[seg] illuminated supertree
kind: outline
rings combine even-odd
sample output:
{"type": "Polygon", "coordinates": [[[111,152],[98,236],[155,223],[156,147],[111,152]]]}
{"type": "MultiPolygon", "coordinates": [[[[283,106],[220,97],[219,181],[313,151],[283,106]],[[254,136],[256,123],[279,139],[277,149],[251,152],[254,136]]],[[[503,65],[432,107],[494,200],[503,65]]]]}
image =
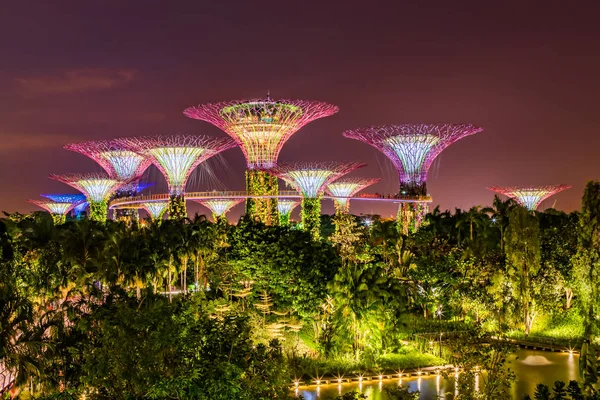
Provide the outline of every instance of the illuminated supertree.
{"type": "Polygon", "coordinates": [[[60,181],[73,187],[83,193],[89,203],[90,211],[90,219],[101,222],[105,222],[108,214],[108,201],[113,194],[123,183],[123,182],[111,178],[104,174],[68,174],[64,175],[50,175],[50,178],[60,181]]]}
{"type": "Polygon", "coordinates": [[[71,202],[57,202],[50,200],[28,200],[29,202],[34,204],[44,209],[49,212],[52,216],[54,224],[58,225],[64,223],[66,219],[66,214],[73,208],[74,204],[71,202]]]}
{"type": "Polygon", "coordinates": [[[435,158],[446,148],[453,143],[465,137],[482,131],[482,128],[468,124],[404,124],[400,125],[389,125],[355,129],[344,132],[344,136],[364,142],[383,152],[392,162],[398,171],[400,183],[399,198],[409,198],[415,202],[408,203],[404,202],[400,206],[398,219],[402,233],[415,232],[427,211],[427,204],[422,201],[415,201],[428,197],[426,183],[427,173],[435,158]]]}
{"type": "MultiPolygon", "coordinates": [[[[266,99],[243,100],[200,105],[188,108],[183,112],[188,117],[209,122],[221,129],[233,138],[240,147],[246,158],[248,169],[246,173],[246,190],[249,195],[278,196],[278,180],[266,171],[276,166],[279,152],[288,139],[303,126],[314,120],[332,115],[338,112],[338,107],[327,103],[301,100],[272,100],[268,95],[266,99]]],[[[267,224],[278,224],[276,198],[248,198],[246,204],[246,214],[254,219],[258,219],[267,224]]]]}
{"type": "Polygon", "coordinates": [[[289,225],[290,223],[291,212],[300,204],[300,201],[293,199],[279,199],[277,204],[279,216],[280,225],[285,226],[289,225]]]}
{"type": "Polygon", "coordinates": [[[41,196],[58,203],[71,203],[73,206],[72,210],[75,215],[75,217],[79,219],[82,215],[85,209],[88,205],[85,195],[81,193],[76,194],[41,194],[41,196]]]}
{"type": "Polygon", "coordinates": [[[153,220],[161,220],[168,206],[168,202],[147,202],[142,204],[144,209],[148,212],[153,220]]]}
{"type": "Polygon", "coordinates": [[[349,212],[349,198],[353,196],[363,189],[380,181],[380,178],[368,178],[350,177],[346,178],[344,177],[329,184],[326,189],[329,194],[335,197],[334,202],[337,212],[349,212]]]}
{"type": "Polygon", "coordinates": [[[199,164],[220,152],[235,146],[235,142],[228,138],[214,138],[202,136],[177,135],[179,136],[155,137],[138,137],[121,139],[120,141],[129,148],[147,156],[156,167],[161,171],[168,183],[170,197],[168,209],[170,219],[181,219],[187,216],[185,200],[185,188],[189,175],[199,164]]]}
{"type": "Polygon", "coordinates": [[[226,213],[232,208],[243,201],[245,199],[221,198],[216,198],[212,199],[194,200],[211,210],[213,219],[216,222],[227,222],[226,213]]]}
{"type": "Polygon", "coordinates": [[[521,205],[529,210],[533,211],[537,209],[541,202],[553,195],[564,190],[571,188],[573,186],[561,184],[563,185],[549,185],[520,187],[489,187],[488,189],[497,193],[502,194],[515,200],[521,205]]]}
{"type": "Polygon", "coordinates": [[[271,170],[276,175],[287,182],[303,195],[302,204],[302,224],[305,230],[309,231],[316,240],[320,237],[320,225],[321,197],[327,185],[333,181],[350,172],[365,165],[360,163],[343,163],[331,162],[317,163],[281,164],[271,170]]]}

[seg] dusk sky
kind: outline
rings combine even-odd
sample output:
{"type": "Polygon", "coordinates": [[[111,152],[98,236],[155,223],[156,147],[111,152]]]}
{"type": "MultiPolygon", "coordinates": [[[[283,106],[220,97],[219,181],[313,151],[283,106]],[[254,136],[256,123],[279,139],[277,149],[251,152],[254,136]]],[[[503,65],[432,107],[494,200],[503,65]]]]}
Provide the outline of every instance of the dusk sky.
{"type": "MultiPolygon", "coordinates": [[[[188,106],[217,101],[264,97],[269,89],[273,98],[312,99],[338,104],[340,113],[305,126],[288,141],[280,154],[279,161],[361,161],[369,164],[354,175],[383,179],[368,192],[396,193],[399,181],[390,162],[370,146],[341,136],[346,129],[379,124],[435,122],[472,123],[484,127],[484,132],[462,139],[445,150],[431,168],[427,185],[436,205],[451,209],[490,204],[494,195],[485,188],[492,185],[570,184],[574,187],[543,203],[568,211],[578,209],[585,182],[600,177],[600,77],[600,44],[599,3],[584,1],[343,1],[106,1],[58,1],[4,1],[0,12],[0,210],[27,212],[37,208],[25,201],[42,193],[75,192],[68,186],[46,178],[51,173],[101,171],[89,158],[61,149],[68,142],[119,137],[182,133],[226,136],[208,123],[186,118],[182,112],[188,106]]],[[[232,148],[208,164],[211,173],[201,169],[192,178],[187,190],[243,189],[245,162],[241,150],[232,148]]],[[[395,214],[394,207],[353,202],[352,212],[395,214]]],[[[153,192],[167,192],[161,174],[152,166],[145,178],[159,182],[153,192]]],[[[323,212],[333,212],[333,206],[327,200],[323,212]]],[[[231,215],[239,214],[244,207],[238,206],[231,215]]]]}

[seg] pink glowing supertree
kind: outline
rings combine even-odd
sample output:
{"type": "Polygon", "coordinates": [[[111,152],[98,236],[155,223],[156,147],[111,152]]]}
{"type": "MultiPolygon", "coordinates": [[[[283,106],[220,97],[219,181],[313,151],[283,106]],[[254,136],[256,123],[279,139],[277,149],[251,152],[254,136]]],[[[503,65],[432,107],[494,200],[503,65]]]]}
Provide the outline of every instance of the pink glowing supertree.
{"type": "Polygon", "coordinates": [[[331,195],[335,197],[334,200],[337,210],[344,212],[349,211],[349,198],[354,196],[355,194],[369,186],[374,184],[380,181],[380,178],[343,177],[327,185],[326,191],[331,195]]]}
{"type": "Polygon", "coordinates": [[[220,221],[226,221],[226,213],[232,208],[245,200],[242,198],[238,199],[234,198],[215,198],[213,199],[193,200],[211,210],[213,219],[215,222],[220,221]]]}
{"type": "Polygon", "coordinates": [[[124,147],[144,155],[161,171],[168,183],[170,197],[169,206],[169,218],[176,219],[185,218],[187,214],[184,200],[185,186],[190,174],[199,164],[220,152],[235,146],[235,142],[228,138],[216,138],[204,136],[176,135],[177,136],[138,137],[119,139],[119,141],[124,147]]]}
{"type": "Polygon", "coordinates": [[[303,195],[302,204],[302,224],[304,228],[312,234],[313,238],[318,239],[320,236],[320,210],[321,212],[320,197],[328,184],[346,174],[358,168],[365,166],[365,164],[352,162],[348,163],[338,162],[315,162],[309,163],[280,164],[269,171],[282,179],[292,186],[303,195]]]}
{"type": "Polygon", "coordinates": [[[233,138],[244,153],[249,169],[268,169],[275,166],[281,148],[292,135],[305,125],[314,120],[332,115],[338,112],[338,107],[333,105],[321,102],[300,100],[272,100],[268,95],[266,99],[242,100],[200,105],[188,108],[183,112],[188,117],[209,122],[221,129],[233,138]]]}
{"type": "Polygon", "coordinates": [[[349,130],[343,133],[345,137],[355,139],[367,143],[384,153],[392,162],[399,173],[400,185],[400,194],[411,196],[427,196],[426,182],[428,170],[436,157],[446,148],[453,143],[465,137],[482,131],[482,128],[468,124],[403,124],[395,125],[378,126],[349,130]]]}
{"type": "Polygon", "coordinates": [[[94,220],[102,222],[106,221],[108,210],[108,200],[117,189],[125,183],[112,178],[104,174],[91,174],[78,174],[50,175],[49,177],[69,185],[78,190],[85,195],[89,203],[90,211],[90,218],[94,220]]]}
{"type": "Polygon", "coordinates": [[[537,209],[541,202],[555,194],[564,190],[571,188],[573,186],[561,184],[559,185],[549,185],[520,187],[488,187],[488,189],[511,198],[527,209],[532,211],[537,209]]]}
{"type": "Polygon", "coordinates": [[[28,202],[32,203],[44,209],[49,212],[52,216],[55,224],[59,224],[64,222],[67,214],[74,206],[78,204],[73,202],[58,202],[47,199],[48,200],[28,200],[28,202]]]}
{"type": "Polygon", "coordinates": [[[141,154],[123,146],[122,141],[118,140],[91,141],[71,144],[64,146],[65,149],[77,152],[87,156],[99,164],[111,178],[126,182],[139,179],[143,173],[151,163],[150,159],[141,154]]]}

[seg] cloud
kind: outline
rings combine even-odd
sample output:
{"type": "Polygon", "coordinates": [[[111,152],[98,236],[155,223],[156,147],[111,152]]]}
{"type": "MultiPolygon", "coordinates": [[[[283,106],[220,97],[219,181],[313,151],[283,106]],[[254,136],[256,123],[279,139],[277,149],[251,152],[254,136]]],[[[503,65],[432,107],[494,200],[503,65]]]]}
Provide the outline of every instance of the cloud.
{"type": "Polygon", "coordinates": [[[23,93],[30,95],[79,93],[95,90],[105,90],[124,85],[133,80],[137,72],[131,69],[120,69],[116,70],[97,68],[86,68],[82,69],[73,69],[67,70],[60,74],[51,76],[45,76],[17,78],[16,81],[23,93]]]}
{"type": "Polygon", "coordinates": [[[4,153],[19,150],[30,150],[56,148],[60,148],[64,145],[74,140],[73,136],[65,134],[30,134],[16,133],[12,134],[6,133],[0,133],[0,153],[4,153]]]}

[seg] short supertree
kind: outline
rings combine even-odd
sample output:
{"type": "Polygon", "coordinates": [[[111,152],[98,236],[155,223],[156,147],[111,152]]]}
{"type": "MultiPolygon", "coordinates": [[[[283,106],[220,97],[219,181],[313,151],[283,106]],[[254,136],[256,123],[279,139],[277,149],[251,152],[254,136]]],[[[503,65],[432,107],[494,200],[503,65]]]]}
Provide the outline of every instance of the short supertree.
{"type": "Polygon", "coordinates": [[[337,212],[342,212],[346,213],[349,212],[349,198],[353,196],[363,189],[380,181],[380,178],[371,178],[349,177],[343,177],[331,183],[327,186],[326,190],[330,195],[335,197],[334,202],[337,212]]]}
{"type": "Polygon", "coordinates": [[[90,211],[90,219],[101,222],[105,222],[108,214],[108,201],[113,194],[123,183],[104,174],[95,174],[78,174],[50,175],[50,178],[60,181],[73,187],[83,193],[89,203],[90,211]]]}
{"type": "Polygon", "coordinates": [[[163,215],[167,210],[168,202],[164,201],[155,201],[153,202],[143,203],[142,205],[148,213],[152,219],[154,221],[162,219],[163,215]]]}
{"type": "Polygon", "coordinates": [[[85,210],[88,206],[89,208],[89,203],[87,201],[83,201],[85,202],[80,203],[75,206],[74,206],[72,210],[75,218],[79,220],[84,218],[85,216],[85,210]]]}
{"type": "Polygon", "coordinates": [[[281,164],[271,170],[272,173],[284,180],[303,195],[302,204],[302,224],[304,229],[310,232],[314,239],[320,238],[320,225],[321,197],[327,185],[333,181],[350,172],[365,165],[360,163],[320,162],[308,163],[281,164]]]}
{"type": "MultiPolygon", "coordinates": [[[[338,107],[327,103],[302,100],[273,100],[268,95],[265,99],[241,100],[201,105],[188,108],[183,112],[188,117],[209,122],[221,129],[233,138],[242,150],[247,162],[246,189],[249,196],[278,196],[278,180],[266,171],[276,166],[278,156],[282,147],[291,136],[305,125],[317,119],[333,115],[338,112],[338,107]]],[[[246,202],[246,214],[253,219],[258,219],[267,224],[278,224],[276,197],[268,198],[248,198],[246,202]]]]}
{"type": "Polygon", "coordinates": [[[521,205],[531,211],[533,211],[537,209],[541,202],[557,193],[573,187],[569,185],[561,184],[559,185],[546,185],[536,186],[514,187],[488,187],[488,189],[497,193],[504,195],[513,199],[521,205]]]}
{"type": "Polygon", "coordinates": [[[167,181],[170,195],[168,210],[170,219],[181,219],[187,216],[185,197],[185,188],[189,175],[199,164],[220,152],[235,146],[235,142],[228,138],[214,138],[205,136],[175,135],[177,136],[140,137],[126,138],[120,140],[125,146],[148,157],[153,164],[161,171],[167,181]]]}
{"type": "Polygon", "coordinates": [[[70,202],[57,202],[50,200],[28,200],[28,202],[32,203],[44,209],[49,212],[52,216],[54,224],[58,225],[64,223],[66,219],[66,214],[74,207],[74,203],[70,202]]]}
{"type": "Polygon", "coordinates": [[[73,204],[72,210],[75,215],[78,219],[83,213],[85,209],[88,205],[85,195],[81,193],[75,194],[41,194],[41,196],[48,199],[58,203],[69,203],[73,204]]]}
{"type": "Polygon", "coordinates": [[[427,211],[427,204],[422,201],[413,201],[428,197],[426,183],[428,171],[434,160],[443,150],[453,143],[465,137],[482,131],[482,128],[469,124],[402,124],[400,125],[389,125],[355,129],[344,132],[345,137],[362,141],[374,147],[384,153],[392,162],[398,171],[400,183],[399,197],[412,200],[410,203],[403,202],[400,207],[398,219],[401,231],[406,234],[417,229],[427,211]]]}
{"type": "Polygon", "coordinates": [[[232,208],[245,200],[242,198],[238,199],[232,198],[215,198],[213,199],[193,200],[211,210],[214,222],[227,222],[226,213],[232,208]]]}
{"type": "Polygon", "coordinates": [[[291,213],[300,203],[300,201],[295,199],[288,199],[282,198],[284,199],[278,199],[277,207],[278,207],[280,225],[285,226],[290,224],[291,213]]]}

